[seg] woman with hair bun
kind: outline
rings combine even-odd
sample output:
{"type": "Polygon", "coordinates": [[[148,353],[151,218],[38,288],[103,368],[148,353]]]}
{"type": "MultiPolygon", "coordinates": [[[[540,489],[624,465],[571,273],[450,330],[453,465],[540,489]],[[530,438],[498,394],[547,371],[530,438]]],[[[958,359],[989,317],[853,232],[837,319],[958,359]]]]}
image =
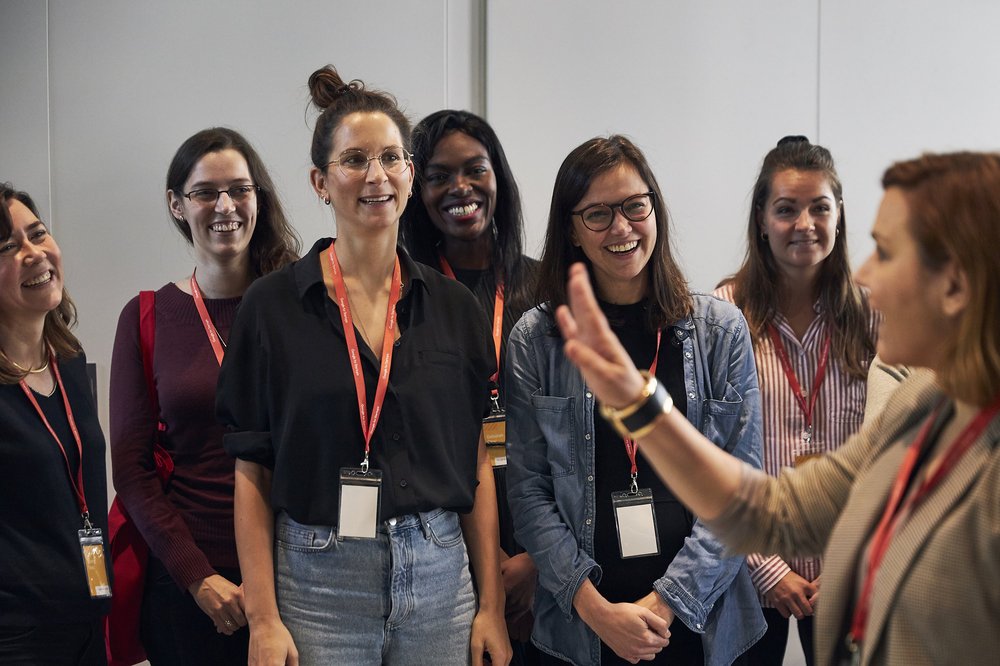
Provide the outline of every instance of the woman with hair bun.
{"type": "Polygon", "coordinates": [[[515,653],[514,664],[532,658],[530,642],[533,599],[537,572],[530,557],[516,541],[507,497],[507,461],[505,449],[505,415],[504,368],[507,338],[520,316],[534,304],[534,291],[538,262],[523,254],[524,236],[520,194],[499,139],[485,119],[463,110],[440,110],[421,120],[413,130],[414,196],[402,215],[400,232],[403,243],[414,259],[436,268],[470,288],[492,321],[497,364],[495,377],[491,378],[491,412],[484,429],[496,484],[500,526],[501,568],[506,594],[505,614],[515,653]]]}
{"type": "Polygon", "coordinates": [[[504,598],[498,559],[497,512],[492,472],[482,437],[482,418],[489,413],[489,379],[496,363],[481,308],[465,287],[414,261],[397,245],[399,220],[411,194],[414,173],[410,153],[410,123],[390,95],[344,79],[330,66],[318,70],[308,80],[313,102],[320,112],[313,135],[311,183],[320,200],[332,208],[339,235],[319,240],[304,258],[252,286],[239,312],[219,383],[218,416],[229,427],[224,446],[236,459],[236,539],[245,583],[251,664],[381,663],[386,664],[482,664],[486,652],[496,664],[508,664],[511,655],[503,617],[504,598]],[[468,565],[476,574],[478,604],[468,565]]]}
{"type": "MultiPolygon", "coordinates": [[[[783,467],[797,467],[818,456],[836,450],[863,424],[868,369],[874,355],[876,320],[864,292],[852,279],[848,258],[846,221],[842,186],[829,151],[801,136],[786,136],[765,157],[753,190],[747,232],[747,253],[743,266],[715,292],[740,307],[749,323],[760,382],[763,417],[763,461],[765,471],[776,476],[783,467]]],[[[770,629],[750,652],[753,664],[780,666],[783,660],[791,615],[798,619],[798,634],[809,665],[813,659],[813,615],[820,596],[821,562],[818,557],[797,557],[785,560],[776,554],[751,554],[747,561],[770,629]]]]}
{"type": "Polygon", "coordinates": [[[233,526],[234,466],[222,447],[223,430],[213,415],[219,369],[235,312],[247,287],[257,278],[296,260],[300,244],[284,215],[277,192],[259,154],[239,132],[217,126],[197,132],[180,144],[168,168],[165,197],[171,221],[191,246],[196,264],[192,274],[160,288],[153,294],[154,337],[142,341],[143,296],[134,297],[121,312],[112,357],[110,393],[110,439],[114,484],[121,500],[150,549],[142,603],[140,637],[150,663],[220,665],[246,663],[248,638],[233,526]],[[164,489],[154,463],[154,444],[162,445],[173,461],[173,474],[164,489]],[[146,373],[144,341],[152,345],[151,378],[146,373]]]}

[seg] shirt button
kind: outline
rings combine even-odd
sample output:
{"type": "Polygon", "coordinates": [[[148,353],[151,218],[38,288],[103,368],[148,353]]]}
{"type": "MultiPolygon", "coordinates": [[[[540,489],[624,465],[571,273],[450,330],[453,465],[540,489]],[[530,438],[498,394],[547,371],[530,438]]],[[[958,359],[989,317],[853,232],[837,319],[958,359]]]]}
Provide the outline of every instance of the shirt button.
{"type": "Polygon", "coordinates": [[[588,390],[585,394],[586,398],[591,399],[593,396],[591,392],[589,391],[588,390]]]}
{"type": "Polygon", "coordinates": [[[400,346],[401,342],[401,340],[396,340],[393,344],[393,346],[398,348],[400,346]]]}
{"type": "Polygon", "coordinates": [[[589,441],[591,439],[591,435],[592,434],[588,433],[585,435],[585,439],[589,441]]]}
{"type": "Polygon", "coordinates": [[[689,392],[687,395],[689,399],[694,400],[696,397],[695,393],[693,392],[689,392]]]}
{"type": "Polygon", "coordinates": [[[685,352],[685,357],[689,359],[691,359],[693,355],[690,351],[686,351],[688,352],[685,352]]]}
{"type": "Polygon", "coordinates": [[[400,486],[401,487],[405,488],[408,486],[408,482],[404,479],[402,479],[399,484],[400,486]]]}
{"type": "Polygon", "coordinates": [[[392,435],[392,439],[397,442],[400,438],[400,434],[398,432],[394,432],[392,435]]]}
{"type": "Polygon", "coordinates": [[[592,475],[588,475],[587,480],[589,482],[593,482],[594,480],[594,476],[592,475]]]}
{"type": "Polygon", "coordinates": [[[589,518],[585,521],[587,525],[591,525],[592,523],[592,519],[589,518]]]}
{"type": "Polygon", "coordinates": [[[386,522],[391,526],[395,526],[397,522],[396,518],[391,518],[386,522]]]}
{"type": "Polygon", "coordinates": [[[700,630],[704,627],[703,626],[701,623],[696,623],[696,628],[700,630]]]}

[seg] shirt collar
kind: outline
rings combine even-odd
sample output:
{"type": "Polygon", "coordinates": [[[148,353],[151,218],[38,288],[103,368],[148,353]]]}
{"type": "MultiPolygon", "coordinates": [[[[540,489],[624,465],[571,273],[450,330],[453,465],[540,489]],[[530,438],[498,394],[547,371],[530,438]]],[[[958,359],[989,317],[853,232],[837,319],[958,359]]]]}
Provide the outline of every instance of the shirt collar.
{"type": "MultiPolygon", "coordinates": [[[[292,268],[297,291],[300,299],[304,299],[308,291],[317,284],[323,284],[323,276],[319,261],[320,253],[324,251],[330,246],[334,239],[328,237],[317,240],[307,254],[295,263],[292,268]]],[[[397,251],[404,274],[409,276],[409,283],[405,284],[403,290],[404,298],[409,294],[412,286],[419,286],[429,292],[427,276],[432,269],[413,260],[402,246],[397,246],[397,251]]]]}

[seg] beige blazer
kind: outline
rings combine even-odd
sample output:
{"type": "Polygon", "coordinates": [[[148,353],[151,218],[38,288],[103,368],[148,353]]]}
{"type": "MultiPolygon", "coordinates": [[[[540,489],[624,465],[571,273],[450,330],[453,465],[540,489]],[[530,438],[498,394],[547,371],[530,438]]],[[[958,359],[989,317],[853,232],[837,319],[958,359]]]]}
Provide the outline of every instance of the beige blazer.
{"type": "MultiPolygon", "coordinates": [[[[1000,419],[995,417],[941,485],[917,507],[891,540],[874,587],[861,664],[928,664],[1000,664],[1000,440],[1000,419]]],[[[903,456],[921,423],[943,398],[930,372],[919,371],[899,386],[882,413],[835,452],[773,479],[747,466],[737,499],[712,526],[726,543],[742,552],[775,552],[784,556],[824,554],[824,566],[816,614],[815,639],[817,663],[826,666],[837,664],[850,623],[860,582],[859,563],[882,513],[903,456]]]]}

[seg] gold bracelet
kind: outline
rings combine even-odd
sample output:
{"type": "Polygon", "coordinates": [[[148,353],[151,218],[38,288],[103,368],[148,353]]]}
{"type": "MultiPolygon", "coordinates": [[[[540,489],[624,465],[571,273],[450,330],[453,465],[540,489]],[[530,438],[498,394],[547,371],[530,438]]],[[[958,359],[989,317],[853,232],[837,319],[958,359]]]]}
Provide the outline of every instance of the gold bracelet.
{"type": "Polygon", "coordinates": [[[672,398],[666,390],[653,375],[646,371],[639,371],[646,381],[637,400],[623,408],[617,409],[604,404],[600,406],[601,415],[613,426],[618,433],[627,438],[636,439],[643,437],[654,429],[657,417],[661,414],[667,414],[672,410],[673,404],[672,398]]]}

